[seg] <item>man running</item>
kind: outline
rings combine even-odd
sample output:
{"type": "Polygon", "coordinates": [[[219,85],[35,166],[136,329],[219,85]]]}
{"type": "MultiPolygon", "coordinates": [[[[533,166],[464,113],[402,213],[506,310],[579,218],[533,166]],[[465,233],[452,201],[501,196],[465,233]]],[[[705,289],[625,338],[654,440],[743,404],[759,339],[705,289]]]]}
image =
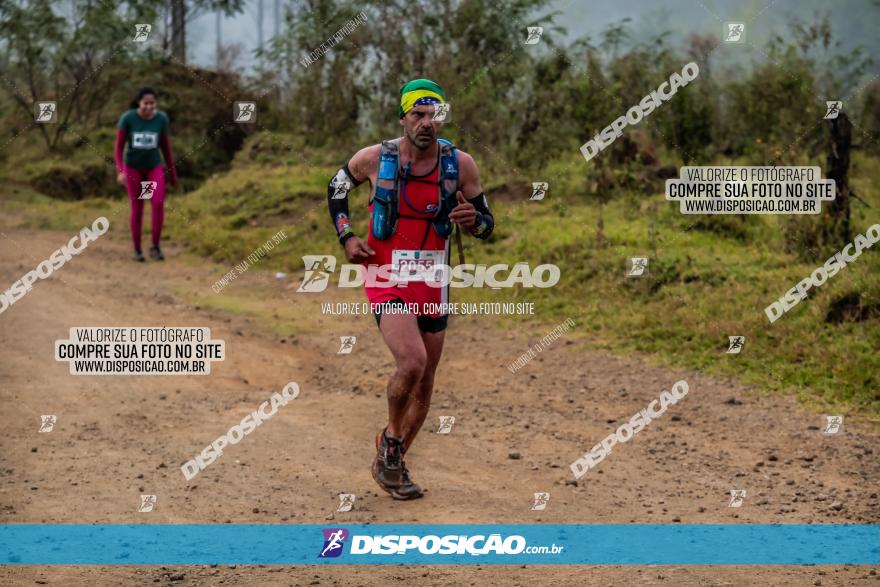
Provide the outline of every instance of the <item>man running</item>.
{"type": "Polygon", "coordinates": [[[435,311],[448,300],[448,286],[440,287],[434,271],[437,266],[450,266],[452,226],[456,225],[479,239],[489,238],[495,224],[480,183],[478,170],[472,157],[438,137],[442,124],[435,112],[447,110],[445,92],[433,81],[419,78],[404,85],[400,92],[399,116],[404,136],[359,150],[331,181],[327,191],[330,214],[349,263],[390,268],[390,279],[387,272],[368,272],[365,289],[382,336],[397,364],[387,386],[388,424],[376,437],[377,453],[372,466],[373,479],[396,500],[422,498],[422,488],[411,480],[403,458],[427,417],[436,369],[441,356],[448,316],[435,311]],[[351,232],[347,192],[367,180],[371,183],[370,229],[366,242],[351,232]]]}

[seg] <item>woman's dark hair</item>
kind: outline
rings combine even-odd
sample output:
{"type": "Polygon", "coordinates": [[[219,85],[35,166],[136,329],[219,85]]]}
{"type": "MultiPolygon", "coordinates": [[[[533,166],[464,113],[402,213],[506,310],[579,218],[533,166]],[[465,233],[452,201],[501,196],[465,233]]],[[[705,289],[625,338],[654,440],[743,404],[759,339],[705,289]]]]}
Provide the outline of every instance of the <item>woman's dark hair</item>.
{"type": "Polygon", "coordinates": [[[145,86],[140,89],[135,96],[132,101],[130,105],[130,109],[135,109],[139,108],[139,104],[141,100],[144,96],[149,95],[158,96],[157,92],[153,88],[149,86],[145,86]]]}

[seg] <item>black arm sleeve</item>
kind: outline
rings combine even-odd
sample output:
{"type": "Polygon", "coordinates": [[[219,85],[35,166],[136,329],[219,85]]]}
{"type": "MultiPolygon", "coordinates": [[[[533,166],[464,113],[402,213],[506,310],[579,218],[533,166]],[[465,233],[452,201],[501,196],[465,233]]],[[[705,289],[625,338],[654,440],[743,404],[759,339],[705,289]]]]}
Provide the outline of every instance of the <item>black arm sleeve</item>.
{"type": "Polygon", "coordinates": [[[488,202],[484,192],[477,196],[467,200],[475,207],[477,214],[477,218],[474,226],[470,229],[470,233],[475,237],[484,240],[490,236],[494,228],[494,219],[488,206],[488,202]]]}
{"type": "Polygon", "coordinates": [[[348,200],[348,192],[362,183],[354,178],[347,165],[344,165],[331,180],[328,186],[328,206],[330,215],[340,243],[344,245],[346,241],[354,235],[350,228],[348,200]]]}

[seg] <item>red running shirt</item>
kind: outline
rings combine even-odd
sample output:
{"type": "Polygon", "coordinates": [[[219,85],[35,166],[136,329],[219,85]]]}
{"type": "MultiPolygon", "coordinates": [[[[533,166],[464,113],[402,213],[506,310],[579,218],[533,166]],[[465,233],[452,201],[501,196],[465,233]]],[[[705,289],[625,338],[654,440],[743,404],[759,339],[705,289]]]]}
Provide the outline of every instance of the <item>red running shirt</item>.
{"type": "MultiPolygon", "coordinates": [[[[395,233],[384,241],[375,239],[372,233],[372,215],[373,203],[369,205],[371,219],[368,244],[376,253],[364,261],[365,267],[391,265],[396,260],[406,274],[407,268],[424,268],[433,263],[451,265],[449,255],[449,240],[438,235],[431,222],[439,203],[440,194],[439,183],[439,158],[432,171],[425,176],[408,175],[404,181],[403,171],[399,170],[399,190],[398,195],[400,215],[395,233]],[[399,251],[396,259],[394,251],[399,251]]],[[[399,282],[387,287],[370,286],[371,282],[388,283],[393,281],[382,277],[381,273],[372,278],[368,272],[365,283],[365,292],[370,303],[377,304],[397,298],[408,304],[416,304],[416,314],[436,317],[441,316],[439,312],[425,312],[426,306],[448,303],[448,286],[434,287],[421,280],[399,282]]]]}

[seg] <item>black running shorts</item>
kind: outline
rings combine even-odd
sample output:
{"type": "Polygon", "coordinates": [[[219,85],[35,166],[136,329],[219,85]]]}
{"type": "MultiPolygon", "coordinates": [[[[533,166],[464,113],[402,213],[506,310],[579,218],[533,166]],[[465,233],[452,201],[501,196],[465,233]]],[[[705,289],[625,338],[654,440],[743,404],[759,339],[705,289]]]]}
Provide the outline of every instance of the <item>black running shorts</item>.
{"type": "MultiPolygon", "coordinates": [[[[434,333],[440,332],[446,329],[448,324],[448,315],[444,315],[439,317],[423,316],[417,316],[417,321],[418,327],[421,332],[434,333]]],[[[399,297],[394,299],[378,304],[374,313],[377,325],[380,325],[381,315],[381,308],[384,306],[404,306],[406,305],[399,297]]]]}

